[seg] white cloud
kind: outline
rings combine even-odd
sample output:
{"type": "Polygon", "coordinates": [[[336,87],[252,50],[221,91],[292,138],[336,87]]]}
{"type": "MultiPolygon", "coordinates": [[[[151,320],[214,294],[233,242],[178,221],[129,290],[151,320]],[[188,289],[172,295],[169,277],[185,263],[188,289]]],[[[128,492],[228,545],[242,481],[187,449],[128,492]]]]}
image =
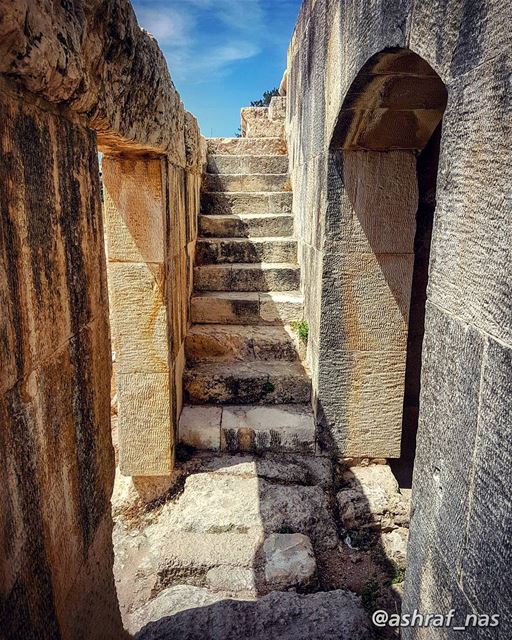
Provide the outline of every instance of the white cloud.
{"type": "Polygon", "coordinates": [[[135,11],[139,24],[156,38],[161,46],[169,45],[176,47],[188,46],[191,42],[191,36],[195,25],[195,21],[192,16],[178,11],[171,7],[163,6],[152,8],[151,6],[143,5],[135,11]]]}
{"type": "Polygon", "coordinates": [[[139,24],[154,36],[165,51],[170,64],[170,71],[173,78],[196,82],[203,82],[226,74],[233,62],[250,58],[261,52],[261,41],[265,32],[261,0],[135,0],[134,6],[139,24]],[[205,21],[210,21],[219,28],[204,29],[205,21]]]}

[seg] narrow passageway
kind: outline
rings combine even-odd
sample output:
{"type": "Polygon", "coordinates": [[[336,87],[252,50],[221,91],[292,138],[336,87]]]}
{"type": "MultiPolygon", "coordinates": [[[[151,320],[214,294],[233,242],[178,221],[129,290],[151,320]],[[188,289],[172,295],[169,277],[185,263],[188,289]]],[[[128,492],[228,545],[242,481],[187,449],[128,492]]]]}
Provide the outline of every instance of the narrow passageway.
{"type": "Polygon", "coordinates": [[[140,639],[178,637],[193,640],[259,638],[369,638],[368,614],[378,603],[392,610],[399,606],[405,559],[409,504],[384,460],[352,459],[341,462],[318,450],[311,401],[311,380],[306,362],[308,324],[303,321],[303,307],[284,130],[285,98],[274,98],[270,108],[242,109],[243,138],[207,139],[208,151],[198,226],[190,327],[185,340],[184,407],[180,419],[178,457],[173,485],[167,495],[138,508],[128,479],[118,475],[113,501],[115,566],[118,594],[125,627],[140,639]]]}

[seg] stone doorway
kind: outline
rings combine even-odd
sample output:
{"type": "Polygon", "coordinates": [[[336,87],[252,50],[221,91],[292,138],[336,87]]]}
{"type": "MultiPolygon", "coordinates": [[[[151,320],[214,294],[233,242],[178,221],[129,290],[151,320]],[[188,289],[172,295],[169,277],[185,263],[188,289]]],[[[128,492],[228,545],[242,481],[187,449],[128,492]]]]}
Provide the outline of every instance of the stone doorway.
{"type": "Polygon", "coordinates": [[[324,264],[319,386],[320,438],[325,448],[333,448],[342,455],[383,457],[401,459],[395,469],[403,486],[410,486],[418,416],[422,342],[429,258],[442,118],[447,100],[447,91],[441,79],[425,61],[409,49],[391,49],[376,54],[362,68],[352,84],[338,117],[331,143],[328,164],[329,199],[327,213],[324,264]],[[332,353],[337,354],[338,367],[332,368],[332,353]],[[327,366],[322,369],[322,354],[326,354],[327,366]]]}

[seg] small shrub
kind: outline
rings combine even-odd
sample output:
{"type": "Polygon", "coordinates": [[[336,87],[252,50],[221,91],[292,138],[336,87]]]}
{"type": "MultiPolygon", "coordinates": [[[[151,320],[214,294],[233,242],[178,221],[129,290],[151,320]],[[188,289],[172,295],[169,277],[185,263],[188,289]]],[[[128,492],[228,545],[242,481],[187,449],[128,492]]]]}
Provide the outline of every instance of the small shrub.
{"type": "Polygon", "coordinates": [[[393,568],[393,574],[391,577],[390,584],[392,585],[396,584],[399,584],[403,582],[405,578],[405,570],[399,567],[396,563],[392,562],[393,568]]]}
{"type": "Polygon", "coordinates": [[[362,604],[365,610],[372,612],[375,608],[377,599],[380,594],[380,590],[378,582],[375,580],[369,580],[364,586],[361,592],[361,596],[362,604]]]}
{"type": "Polygon", "coordinates": [[[279,91],[277,87],[272,89],[264,92],[261,99],[255,101],[251,101],[250,106],[253,107],[265,107],[269,106],[272,97],[279,95],[279,91]]]}
{"type": "Polygon", "coordinates": [[[300,321],[293,321],[291,324],[292,329],[296,332],[300,340],[305,344],[307,344],[309,331],[309,326],[307,320],[302,320],[300,321]]]}

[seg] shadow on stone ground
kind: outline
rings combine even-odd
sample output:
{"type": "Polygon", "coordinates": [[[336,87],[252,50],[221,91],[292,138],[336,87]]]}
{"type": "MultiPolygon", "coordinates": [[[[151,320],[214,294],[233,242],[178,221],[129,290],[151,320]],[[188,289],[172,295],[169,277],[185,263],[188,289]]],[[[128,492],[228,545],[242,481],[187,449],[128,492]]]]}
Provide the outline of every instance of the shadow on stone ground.
{"type": "Polygon", "coordinates": [[[388,465],[354,461],[339,465],[328,458],[296,454],[228,455],[182,451],[174,487],[161,499],[147,505],[138,504],[130,479],[118,476],[113,505],[115,524],[114,539],[116,584],[125,627],[139,640],[177,638],[181,640],[287,638],[345,639],[395,637],[372,629],[370,613],[381,608],[393,613],[399,610],[408,522],[408,501],[400,491],[388,465]]]}

